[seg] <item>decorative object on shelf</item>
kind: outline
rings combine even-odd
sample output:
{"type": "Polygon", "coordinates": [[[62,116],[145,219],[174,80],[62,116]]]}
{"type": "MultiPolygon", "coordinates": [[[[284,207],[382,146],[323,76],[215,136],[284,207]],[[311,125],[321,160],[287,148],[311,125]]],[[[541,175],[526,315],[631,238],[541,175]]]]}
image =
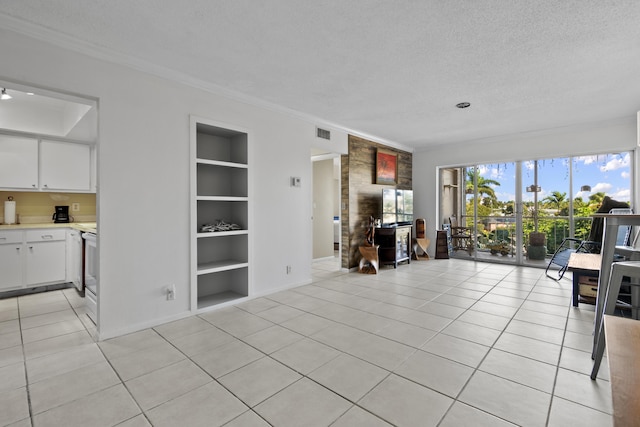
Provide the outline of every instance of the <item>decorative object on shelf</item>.
{"type": "Polygon", "coordinates": [[[381,149],[378,149],[376,153],[376,184],[391,185],[397,185],[397,153],[381,149]]]}
{"type": "Polygon", "coordinates": [[[205,224],[200,227],[200,232],[217,232],[228,231],[241,230],[241,227],[239,225],[232,223],[233,224],[227,223],[223,220],[216,220],[215,224],[205,224]]]}
{"type": "Polygon", "coordinates": [[[370,216],[368,224],[365,231],[365,237],[366,245],[359,246],[359,250],[362,257],[359,263],[359,272],[367,274],[377,274],[379,269],[379,265],[378,250],[379,246],[374,244],[375,237],[375,221],[373,216],[370,216]]]}

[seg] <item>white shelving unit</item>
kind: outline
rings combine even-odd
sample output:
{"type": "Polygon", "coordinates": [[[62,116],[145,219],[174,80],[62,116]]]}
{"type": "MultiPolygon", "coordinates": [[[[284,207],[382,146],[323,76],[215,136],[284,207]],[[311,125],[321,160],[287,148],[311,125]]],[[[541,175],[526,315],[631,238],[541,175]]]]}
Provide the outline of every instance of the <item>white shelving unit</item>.
{"type": "Polygon", "coordinates": [[[192,210],[191,233],[192,309],[199,310],[218,304],[249,296],[250,269],[249,258],[249,163],[248,159],[249,135],[246,130],[231,127],[196,117],[191,117],[191,145],[192,177],[191,190],[192,210]],[[230,224],[236,224],[241,229],[226,231],[202,231],[202,225],[214,225],[221,221],[230,224]]]}

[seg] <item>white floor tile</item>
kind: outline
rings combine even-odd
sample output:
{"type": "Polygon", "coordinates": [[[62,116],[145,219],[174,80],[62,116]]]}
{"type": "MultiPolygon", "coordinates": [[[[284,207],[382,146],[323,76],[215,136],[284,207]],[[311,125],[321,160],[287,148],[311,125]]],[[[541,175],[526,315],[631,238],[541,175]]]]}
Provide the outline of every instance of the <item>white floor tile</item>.
{"type": "Polygon", "coordinates": [[[462,339],[447,335],[439,334],[423,346],[422,350],[463,364],[474,368],[478,366],[489,350],[490,347],[486,346],[462,339]]]}
{"type": "Polygon", "coordinates": [[[271,357],[288,366],[296,371],[305,375],[318,368],[341,354],[338,350],[313,340],[305,338],[279,350],[271,354],[271,357]]]}
{"type": "Polygon", "coordinates": [[[304,378],[288,387],[255,407],[254,410],[271,424],[280,427],[319,426],[326,426],[331,424],[346,412],[353,404],[334,393],[308,379],[304,378]]]}
{"type": "Polygon", "coordinates": [[[436,426],[453,402],[452,399],[434,391],[392,374],[364,397],[359,403],[363,407],[389,423],[401,427],[406,426],[410,427],[417,426],[436,426]]]}
{"type": "Polygon", "coordinates": [[[154,427],[192,426],[197,427],[219,426],[237,417],[248,409],[245,405],[216,382],[210,382],[186,393],[174,399],[155,407],[147,412],[148,416],[154,427]]]}
{"type": "Polygon", "coordinates": [[[558,397],[554,397],[552,402],[548,425],[548,427],[562,427],[575,425],[582,427],[613,427],[613,417],[609,414],[598,411],[570,401],[558,397]]]}
{"type": "Polygon", "coordinates": [[[284,365],[268,357],[264,357],[232,372],[218,379],[219,382],[249,407],[253,407],[291,384],[299,380],[302,376],[284,365]]]}
{"type": "Polygon", "coordinates": [[[130,419],[140,413],[140,410],[122,383],[92,394],[84,395],[81,398],[33,416],[34,426],[50,426],[83,427],[90,426],[94,427],[113,426],[130,419]]]}
{"type": "Polygon", "coordinates": [[[492,349],[482,363],[478,369],[485,372],[534,388],[547,393],[552,393],[557,369],[555,365],[545,363],[525,357],[495,349],[492,349]]]}
{"type": "Polygon", "coordinates": [[[394,370],[394,373],[407,379],[415,382],[453,398],[456,398],[474,371],[471,367],[422,351],[417,351],[406,361],[401,366],[394,370]]]}
{"type": "Polygon", "coordinates": [[[188,360],[180,362],[133,379],[129,381],[125,382],[127,388],[138,404],[145,411],[178,397],[203,385],[212,381],[211,377],[192,362],[188,360]]]}
{"type": "Polygon", "coordinates": [[[609,381],[599,380],[591,380],[589,375],[578,373],[561,368],[558,372],[554,394],[555,396],[610,414],[612,413],[611,387],[609,381]]]}
{"type": "Polygon", "coordinates": [[[484,427],[512,427],[516,425],[496,417],[486,412],[457,401],[451,408],[443,420],[439,425],[439,427],[459,427],[463,426],[484,427]]]}
{"type": "Polygon", "coordinates": [[[544,426],[547,417],[547,413],[551,399],[551,395],[534,389],[493,375],[478,371],[473,376],[459,397],[460,401],[518,425],[527,426],[544,426]]]}
{"type": "Polygon", "coordinates": [[[310,373],[308,377],[330,389],[345,398],[355,403],[387,376],[389,372],[367,362],[345,354],[342,354],[310,373]]]}

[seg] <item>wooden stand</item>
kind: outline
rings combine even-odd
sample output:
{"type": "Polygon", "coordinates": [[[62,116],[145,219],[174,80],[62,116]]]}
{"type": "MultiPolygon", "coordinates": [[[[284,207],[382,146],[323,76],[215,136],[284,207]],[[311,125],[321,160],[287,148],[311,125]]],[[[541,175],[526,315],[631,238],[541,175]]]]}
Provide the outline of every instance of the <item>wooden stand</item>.
{"type": "Polygon", "coordinates": [[[437,233],[436,248],[436,252],[435,259],[449,259],[449,251],[448,244],[447,231],[439,230],[437,233]]]}
{"type": "Polygon", "coordinates": [[[412,256],[414,260],[429,260],[430,258],[427,252],[427,249],[430,243],[430,239],[426,238],[417,238],[412,240],[413,244],[413,251],[412,256]],[[418,253],[421,252],[421,254],[418,253]]]}
{"type": "Polygon", "coordinates": [[[359,263],[359,272],[366,274],[377,274],[379,269],[378,245],[373,246],[360,246],[359,249],[360,253],[362,256],[359,263]]]}

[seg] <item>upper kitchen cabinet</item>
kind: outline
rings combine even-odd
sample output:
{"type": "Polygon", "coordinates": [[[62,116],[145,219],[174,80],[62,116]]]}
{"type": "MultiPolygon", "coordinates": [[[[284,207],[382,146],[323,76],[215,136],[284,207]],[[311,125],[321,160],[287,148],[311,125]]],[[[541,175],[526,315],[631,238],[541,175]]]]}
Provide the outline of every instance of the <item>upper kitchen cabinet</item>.
{"type": "Polygon", "coordinates": [[[41,141],[40,152],[40,187],[44,190],[87,191],[91,190],[91,149],[89,145],[71,143],[48,141],[41,141]]]}
{"type": "Polygon", "coordinates": [[[38,141],[34,139],[0,135],[0,187],[16,189],[36,189],[38,186],[38,141]]]}
{"type": "Polygon", "coordinates": [[[95,148],[97,141],[97,125],[98,117],[96,100],[8,82],[0,81],[0,87],[6,88],[6,92],[11,98],[0,102],[0,189],[20,190],[82,192],[95,192],[95,148]]]}

